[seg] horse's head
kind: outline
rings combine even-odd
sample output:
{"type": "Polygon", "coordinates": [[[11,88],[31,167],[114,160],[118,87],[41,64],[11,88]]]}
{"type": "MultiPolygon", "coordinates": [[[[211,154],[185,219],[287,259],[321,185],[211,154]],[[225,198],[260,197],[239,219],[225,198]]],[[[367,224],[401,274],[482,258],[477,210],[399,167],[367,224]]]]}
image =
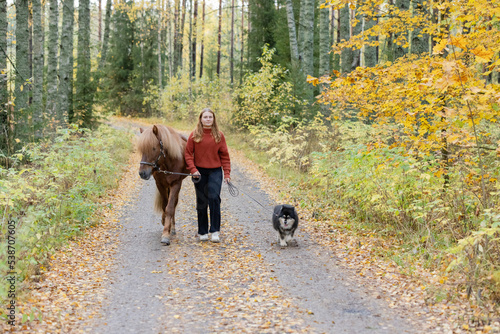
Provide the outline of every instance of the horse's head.
{"type": "Polygon", "coordinates": [[[172,167],[177,166],[184,163],[184,152],[185,142],[179,134],[174,130],[168,127],[160,125],[154,125],[153,127],[145,130],[140,129],[141,134],[137,143],[137,147],[142,156],[139,170],[139,174],[142,179],[148,180],[154,172],[160,169],[167,170],[172,167]]]}
{"type": "Polygon", "coordinates": [[[152,128],[144,129],[140,128],[140,136],[137,145],[138,150],[142,156],[139,170],[139,174],[141,178],[145,180],[149,180],[154,171],[159,168],[158,164],[163,155],[161,144],[161,135],[158,128],[155,124],[152,128]]]}

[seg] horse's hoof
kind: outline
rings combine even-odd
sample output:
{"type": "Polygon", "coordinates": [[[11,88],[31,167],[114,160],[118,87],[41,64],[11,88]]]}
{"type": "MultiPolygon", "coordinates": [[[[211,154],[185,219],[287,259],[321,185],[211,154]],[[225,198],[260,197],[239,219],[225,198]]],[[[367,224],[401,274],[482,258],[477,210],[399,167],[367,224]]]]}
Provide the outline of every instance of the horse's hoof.
{"type": "Polygon", "coordinates": [[[170,245],[170,239],[166,237],[162,237],[161,240],[161,242],[162,244],[167,246],[170,245]]]}
{"type": "Polygon", "coordinates": [[[176,235],[176,233],[175,229],[172,229],[171,234],[172,235],[176,235]]]}

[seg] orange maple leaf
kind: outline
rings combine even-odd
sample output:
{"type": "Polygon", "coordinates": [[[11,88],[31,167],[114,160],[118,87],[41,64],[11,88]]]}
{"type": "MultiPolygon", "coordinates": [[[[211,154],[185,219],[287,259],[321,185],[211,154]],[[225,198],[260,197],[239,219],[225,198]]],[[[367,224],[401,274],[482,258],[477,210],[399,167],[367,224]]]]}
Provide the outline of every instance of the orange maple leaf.
{"type": "Polygon", "coordinates": [[[479,63],[486,63],[490,62],[494,54],[494,52],[490,50],[487,50],[481,45],[477,47],[471,50],[470,50],[476,57],[476,61],[479,63]]]}

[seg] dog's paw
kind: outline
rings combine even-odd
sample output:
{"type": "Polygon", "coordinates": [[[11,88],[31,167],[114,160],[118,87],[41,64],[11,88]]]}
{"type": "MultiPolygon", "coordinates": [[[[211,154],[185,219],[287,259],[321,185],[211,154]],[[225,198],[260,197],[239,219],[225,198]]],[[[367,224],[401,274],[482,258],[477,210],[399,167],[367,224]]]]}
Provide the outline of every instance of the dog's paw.
{"type": "Polygon", "coordinates": [[[283,249],[283,247],[287,247],[287,242],[285,240],[281,239],[280,240],[280,245],[283,249]]]}

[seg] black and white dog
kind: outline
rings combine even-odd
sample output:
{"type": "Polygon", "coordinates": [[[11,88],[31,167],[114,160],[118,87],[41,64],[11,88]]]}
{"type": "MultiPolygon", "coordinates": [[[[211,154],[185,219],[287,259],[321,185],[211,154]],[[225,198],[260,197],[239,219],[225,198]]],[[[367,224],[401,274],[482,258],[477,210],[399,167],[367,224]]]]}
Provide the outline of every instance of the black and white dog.
{"type": "Polygon", "coordinates": [[[279,239],[281,247],[286,247],[291,239],[292,240],[294,233],[298,226],[299,219],[296,211],[293,205],[283,204],[275,206],[272,220],[274,229],[279,233],[279,239]]]}

